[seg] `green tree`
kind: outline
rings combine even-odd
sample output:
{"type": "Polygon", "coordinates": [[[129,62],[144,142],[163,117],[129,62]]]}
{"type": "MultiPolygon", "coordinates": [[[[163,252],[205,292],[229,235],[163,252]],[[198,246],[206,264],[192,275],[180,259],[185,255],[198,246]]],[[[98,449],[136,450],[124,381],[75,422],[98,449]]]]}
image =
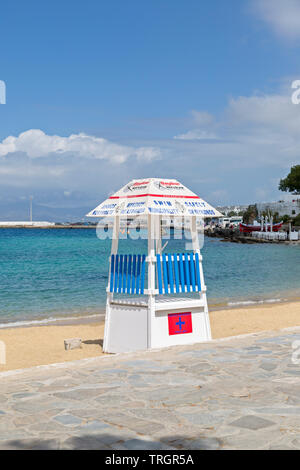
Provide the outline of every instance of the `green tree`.
{"type": "Polygon", "coordinates": [[[279,186],[279,190],[287,192],[287,191],[291,192],[295,194],[300,194],[300,165],[296,165],[291,168],[290,172],[287,176],[287,177],[280,180],[279,186]]]}
{"type": "Polygon", "coordinates": [[[300,214],[296,216],[293,221],[293,225],[299,227],[300,225],[300,214]]]}
{"type": "Polygon", "coordinates": [[[288,223],[290,221],[291,217],[289,215],[285,214],[282,218],[283,223],[288,223]]]}
{"type": "Polygon", "coordinates": [[[252,224],[255,219],[257,218],[258,214],[257,206],[255,205],[249,205],[246,211],[244,212],[243,217],[243,222],[247,224],[252,224]]]}
{"type": "Polygon", "coordinates": [[[268,217],[268,218],[270,222],[270,218],[273,217],[273,223],[277,223],[281,221],[282,219],[283,218],[279,217],[279,213],[277,212],[275,212],[267,208],[267,210],[261,212],[261,216],[268,217]]]}

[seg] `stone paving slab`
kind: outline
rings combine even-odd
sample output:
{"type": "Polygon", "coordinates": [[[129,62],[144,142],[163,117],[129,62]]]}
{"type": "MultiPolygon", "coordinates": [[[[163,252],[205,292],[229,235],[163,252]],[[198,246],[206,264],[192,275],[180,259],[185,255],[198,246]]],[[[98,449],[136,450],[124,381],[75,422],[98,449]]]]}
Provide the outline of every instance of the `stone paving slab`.
{"type": "Polygon", "coordinates": [[[45,366],[14,372],[0,374],[0,449],[105,449],[124,450],[143,449],[147,450],[218,449],[300,449],[300,364],[292,363],[293,341],[300,340],[300,328],[290,328],[282,331],[255,334],[198,344],[152,351],[94,358],[51,366],[45,366]]]}

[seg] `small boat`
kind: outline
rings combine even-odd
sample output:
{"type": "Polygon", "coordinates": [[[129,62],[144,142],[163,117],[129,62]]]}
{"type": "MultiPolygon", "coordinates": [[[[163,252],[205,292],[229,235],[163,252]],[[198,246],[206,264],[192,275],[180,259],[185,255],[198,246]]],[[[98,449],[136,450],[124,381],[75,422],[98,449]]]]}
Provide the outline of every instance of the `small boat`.
{"type": "MultiPolygon", "coordinates": [[[[256,225],[248,225],[240,222],[239,227],[240,232],[245,233],[250,233],[256,231],[262,231],[261,226],[260,224],[256,225]]],[[[277,233],[282,226],[283,224],[283,221],[280,222],[275,224],[273,224],[272,231],[277,233]]],[[[269,232],[271,231],[271,227],[269,223],[267,226],[267,231],[269,232]]]]}

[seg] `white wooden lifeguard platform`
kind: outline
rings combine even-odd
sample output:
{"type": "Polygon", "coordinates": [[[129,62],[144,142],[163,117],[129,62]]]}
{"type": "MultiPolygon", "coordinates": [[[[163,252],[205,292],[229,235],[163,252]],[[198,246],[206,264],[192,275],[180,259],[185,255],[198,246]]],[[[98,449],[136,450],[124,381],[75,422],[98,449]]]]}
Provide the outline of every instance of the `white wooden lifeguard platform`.
{"type": "Polygon", "coordinates": [[[210,340],[211,335],[205,286],[197,227],[197,218],[223,216],[219,212],[176,180],[152,178],[132,181],[88,214],[89,217],[113,217],[113,229],[111,255],[109,261],[109,279],[107,289],[106,315],[103,351],[110,353],[115,353],[166,347],[174,345],[183,345],[210,340]],[[136,217],[146,220],[148,235],[148,252],[137,254],[118,254],[120,220],[136,217]],[[191,233],[191,252],[163,254],[162,243],[162,220],[179,217],[188,222],[189,229],[191,233]]]}

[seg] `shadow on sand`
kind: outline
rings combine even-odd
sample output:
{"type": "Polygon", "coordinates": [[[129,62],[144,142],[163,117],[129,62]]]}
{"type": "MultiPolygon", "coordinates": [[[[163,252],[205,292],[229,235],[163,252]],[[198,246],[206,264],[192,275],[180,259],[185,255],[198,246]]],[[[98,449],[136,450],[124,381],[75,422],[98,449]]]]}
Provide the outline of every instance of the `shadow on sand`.
{"type": "Polygon", "coordinates": [[[103,339],[97,339],[93,340],[88,340],[82,341],[83,344],[92,345],[97,345],[101,346],[102,349],[103,347],[103,339]]]}

